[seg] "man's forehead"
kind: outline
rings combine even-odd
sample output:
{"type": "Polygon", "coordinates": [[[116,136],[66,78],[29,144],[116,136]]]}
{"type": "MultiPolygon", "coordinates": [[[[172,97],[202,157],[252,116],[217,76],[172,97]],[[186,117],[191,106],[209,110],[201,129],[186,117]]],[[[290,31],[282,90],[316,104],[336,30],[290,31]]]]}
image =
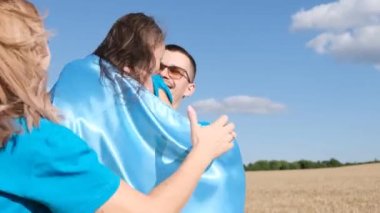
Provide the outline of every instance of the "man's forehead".
{"type": "Polygon", "coordinates": [[[191,80],[192,79],[194,78],[194,70],[190,60],[184,53],[177,51],[168,50],[166,49],[163,56],[162,60],[162,64],[163,63],[168,66],[174,66],[179,67],[185,70],[188,74],[191,80]]]}
{"type": "Polygon", "coordinates": [[[192,68],[190,60],[186,55],[178,51],[175,51],[165,50],[164,55],[162,59],[162,61],[165,65],[172,66],[176,66],[184,69],[191,73],[192,69],[192,68]]]}

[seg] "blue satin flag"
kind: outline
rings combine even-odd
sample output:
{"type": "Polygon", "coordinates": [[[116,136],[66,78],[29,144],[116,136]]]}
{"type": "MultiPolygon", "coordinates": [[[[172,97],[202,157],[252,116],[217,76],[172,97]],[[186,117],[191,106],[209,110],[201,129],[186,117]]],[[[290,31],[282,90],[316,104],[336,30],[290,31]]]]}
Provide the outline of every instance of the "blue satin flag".
{"type": "MultiPolygon", "coordinates": [[[[64,117],[63,124],[72,130],[88,143],[97,153],[100,161],[119,175],[133,187],[143,193],[147,193],[158,184],[167,178],[177,170],[187,155],[191,146],[189,123],[188,119],[163,103],[156,97],[132,79],[121,75],[110,64],[107,68],[112,69],[108,78],[100,76],[99,56],[91,55],[85,58],[75,61],[66,65],[52,91],[53,102],[61,111],[64,117]]],[[[214,213],[228,212],[235,213],[244,211],[245,195],[245,177],[238,145],[234,142],[234,148],[214,161],[204,173],[192,196],[182,212],[198,213],[199,212],[214,213]]]]}

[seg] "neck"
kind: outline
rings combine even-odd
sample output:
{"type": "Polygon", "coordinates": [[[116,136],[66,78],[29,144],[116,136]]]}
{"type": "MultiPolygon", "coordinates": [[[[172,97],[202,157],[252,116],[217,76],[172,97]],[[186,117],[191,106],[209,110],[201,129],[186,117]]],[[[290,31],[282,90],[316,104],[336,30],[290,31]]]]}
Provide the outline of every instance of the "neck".
{"type": "Polygon", "coordinates": [[[172,106],[176,111],[178,109],[180,105],[180,101],[174,101],[172,105],[172,106]]]}

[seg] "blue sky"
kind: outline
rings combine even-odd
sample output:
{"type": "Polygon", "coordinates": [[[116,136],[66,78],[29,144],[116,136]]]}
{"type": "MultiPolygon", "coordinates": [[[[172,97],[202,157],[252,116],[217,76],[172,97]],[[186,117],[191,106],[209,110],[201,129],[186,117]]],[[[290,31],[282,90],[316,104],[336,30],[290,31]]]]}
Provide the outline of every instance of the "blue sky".
{"type": "Polygon", "coordinates": [[[333,157],[343,161],[366,161],[380,158],[380,68],[380,39],[375,36],[380,34],[380,2],[376,0],[351,0],[329,1],[306,0],[284,1],[242,1],[204,1],[196,0],[178,3],[178,1],[162,1],[88,0],[74,1],[32,0],[43,13],[47,11],[46,25],[54,34],[50,41],[52,56],[49,83],[53,84],[64,64],[74,59],[83,57],[92,52],[102,40],[112,24],[118,17],[131,12],[142,12],[154,16],[167,35],[166,43],[179,43],[192,53],[198,63],[197,89],[196,94],[184,101],[184,106],[190,104],[195,105],[202,120],[213,120],[221,113],[227,113],[237,126],[238,139],[245,163],[261,159],[296,160],[300,159],[323,160],[333,157]]]}

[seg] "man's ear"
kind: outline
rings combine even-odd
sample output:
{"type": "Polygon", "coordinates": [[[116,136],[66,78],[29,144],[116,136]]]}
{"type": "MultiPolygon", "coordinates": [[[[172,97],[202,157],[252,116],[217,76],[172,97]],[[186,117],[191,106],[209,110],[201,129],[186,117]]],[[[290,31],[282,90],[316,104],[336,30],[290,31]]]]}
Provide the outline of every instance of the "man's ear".
{"type": "Polygon", "coordinates": [[[196,87],[195,83],[190,83],[188,84],[183,96],[185,97],[189,97],[192,96],[195,91],[196,87]]]}

